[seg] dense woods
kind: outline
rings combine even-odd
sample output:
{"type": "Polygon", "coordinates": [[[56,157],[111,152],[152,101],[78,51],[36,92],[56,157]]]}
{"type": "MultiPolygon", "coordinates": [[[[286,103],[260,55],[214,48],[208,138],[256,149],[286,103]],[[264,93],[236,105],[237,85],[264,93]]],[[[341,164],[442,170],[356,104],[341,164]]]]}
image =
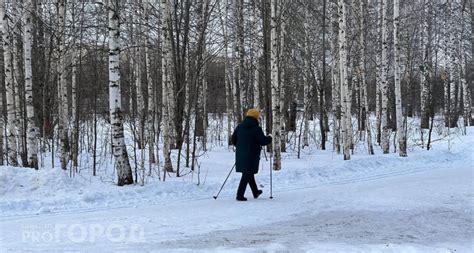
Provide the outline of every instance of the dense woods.
{"type": "Polygon", "coordinates": [[[137,183],[145,184],[147,177],[156,176],[163,180],[168,176],[182,176],[200,169],[199,160],[212,145],[224,145],[233,150],[228,138],[250,107],[261,110],[263,131],[273,136],[273,143],[266,151],[270,152],[274,170],[282,170],[282,153],[295,152],[299,156],[302,149],[332,150],[346,160],[357,154],[381,155],[397,151],[402,158],[410,155],[410,146],[416,145],[430,150],[433,130],[446,137],[465,134],[465,129],[473,124],[471,95],[474,87],[474,4],[471,0],[144,0],[127,1],[115,0],[80,1],[75,0],[0,0],[2,43],[0,98],[0,164],[41,169],[47,155],[54,165],[69,171],[71,176],[80,173],[96,174],[105,161],[115,165],[118,185],[137,183]]]}

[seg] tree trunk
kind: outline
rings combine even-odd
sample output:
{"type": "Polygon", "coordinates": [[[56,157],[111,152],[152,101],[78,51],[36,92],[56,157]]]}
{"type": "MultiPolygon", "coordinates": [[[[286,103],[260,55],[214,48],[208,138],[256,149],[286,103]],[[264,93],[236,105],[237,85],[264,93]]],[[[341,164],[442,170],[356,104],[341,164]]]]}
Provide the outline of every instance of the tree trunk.
{"type": "Polygon", "coordinates": [[[115,165],[117,172],[118,180],[117,184],[121,186],[133,183],[132,171],[130,165],[124,137],[123,118],[121,103],[120,72],[120,47],[119,4],[119,0],[109,0],[108,6],[109,30],[109,99],[110,119],[112,131],[112,142],[113,154],[115,158],[115,165]]]}
{"type": "Polygon", "coordinates": [[[400,17],[399,12],[399,0],[394,0],[394,12],[393,21],[394,29],[393,33],[394,39],[394,68],[395,90],[396,109],[397,129],[397,134],[399,146],[399,154],[402,158],[407,156],[407,148],[406,129],[405,131],[406,125],[405,116],[403,115],[402,108],[401,86],[400,75],[400,44],[399,21],[400,17]]]}
{"type": "Polygon", "coordinates": [[[260,97],[260,88],[259,81],[260,83],[259,72],[259,64],[260,50],[259,46],[261,42],[259,41],[258,36],[258,10],[257,1],[253,1],[253,14],[251,19],[253,31],[252,53],[253,75],[253,108],[261,108],[260,97]]]}
{"type": "Polygon", "coordinates": [[[245,74],[244,70],[245,66],[245,54],[244,41],[245,37],[244,30],[244,0],[234,0],[235,5],[236,25],[236,34],[235,32],[237,42],[236,45],[236,51],[238,59],[236,80],[240,95],[240,104],[237,111],[236,111],[239,115],[239,121],[247,110],[249,109],[248,84],[245,81],[245,74]]]}
{"type": "Polygon", "coordinates": [[[377,21],[377,29],[376,33],[377,41],[376,51],[377,49],[376,58],[376,138],[379,145],[381,144],[381,120],[382,116],[381,99],[381,74],[383,70],[381,69],[382,65],[381,58],[382,45],[381,40],[382,42],[382,19],[383,5],[382,0],[378,0],[377,21]]]}
{"type": "Polygon", "coordinates": [[[350,151],[352,142],[351,137],[352,132],[351,121],[351,113],[350,106],[351,102],[350,97],[348,83],[348,71],[347,56],[346,13],[346,5],[344,0],[338,0],[339,26],[339,70],[341,105],[341,121],[343,144],[343,148],[344,160],[350,160],[350,151]]]}
{"type": "Polygon", "coordinates": [[[142,41],[142,31],[141,27],[142,17],[141,6],[137,6],[135,14],[136,30],[136,34],[135,39],[136,43],[134,53],[134,68],[135,84],[137,99],[137,109],[138,127],[137,131],[138,135],[138,148],[142,150],[145,146],[145,98],[142,85],[142,73],[143,75],[142,66],[142,60],[143,62],[142,53],[142,49],[141,45],[142,41]]]}
{"type": "Polygon", "coordinates": [[[228,40],[228,20],[229,4],[228,0],[225,0],[225,14],[221,16],[221,22],[223,31],[224,49],[224,71],[225,77],[224,75],[226,102],[227,124],[227,141],[228,145],[231,145],[232,126],[234,121],[233,113],[232,92],[232,82],[231,69],[229,68],[228,49],[229,45],[228,40]]]}
{"type": "Polygon", "coordinates": [[[77,84],[77,67],[79,64],[79,60],[81,56],[81,50],[79,47],[78,51],[73,52],[72,62],[71,79],[71,127],[72,125],[71,134],[71,158],[73,165],[75,171],[78,165],[78,136],[79,132],[78,111],[78,107],[77,84]]]}
{"type": "Polygon", "coordinates": [[[61,167],[64,171],[67,169],[68,157],[68,149],[69,145],[68,140],[68,90],[66,70],[65,38],[65,30],[66,4],[66,0],[58,0],[58,45],[59,49],[58,56],[59,58],[57,68],[58,77],[59,107],[59,123],[58,128],[60,143],[60,159],[61,167]]]}
{"type": "Polygon", "coordinates": [[[168,172],[172,172],[173,168],[171,160],[171,143],[172,121],[170,113],[174,112],[174,107],[172,106],[173,88],[171,77],[172,66],[171,37],[171,4],[170,0],[161,0],[162,20],[162,27],[161,40],[163,44],[162,51],[162,86],[163,90],[162,94],[163,112],[162,120],[163,124],[163,153],[165,161],[164,166],[164,170],[168,172]]]}
{"type": "Polygon", "coordinates": [[[341,150],[340,144],[341,122],[341,98],[340,94],[341,90],[340,87],[339,64],[338,45],[339,41],[338,34],[338,10],[339,10],[337,2],[332,2],[331,29],[332,37],[330,46],[333,60],[331,68],[332,96],[332,105],[333,127],[333,148],[339,155],[341,150]]]}
{"type": "Polygon", "coordinates": [[[429,41],[429,21],[430,17],[429,12],[430,8],[431,0],[425,0],[424,7],[423,6],[424,12],[424,20],[422,23],[422,37],[421,41],[422,53],[422,63],[420,67],[420,75],[421,79],[420,81],[421,97],[420,101],[421,109],[421,127],[422,131],[429,128],[429,119],[430,115],[429,108],[429,96],[430,86],[428,81],[429,61],[428,47],[429,41]]]}
{"type": "Polygon", "coordinates": [[[451,128],[457,127],[458,116],[458,106],[457,99],[458,81],[459,77],[458,68],[459,64],[455,44],[456,46],[456,38],[458,34],[458,29],[454,28],[453,19],[457,13],[455,13],[456,6],[453,6],[457,3],[448,2],[448,8],[449,20],[451,21],[451,25],[449,27],[449,43],[447,43],[449,60],[448,59],[449,69],[448,73],[449,81],[449,101],[448,99],[449,107],[449,113],[448,127],[451,128]]]}
{"type": "Polygon", "coordinates": [[[381,65],[381,98],[382,102],[381,113],[381,125],[382,129],[381,140],[381,146],[384,154],[388,154],[390,147],[390,139],[391,131],[389,121],[389,90],[387,77],[388,71],[388,60],[387,53],[388,49],[387,30],[387,0],[382,0],[382,42],[381,65]]]}
{"type": "Polygon", "coordinates": [[[15,127],[16,115],[15,111],[14,88],[13,78],[12,59],[12,50],[11,46],[12,36],[11,30],[9,26],[9,17],[7,16],[5,0],[0,1],[0,14],[2,18],[3,46],[4,57],[5,79],[6,98],[7,114],[7,147],[8,161],[9,165],[14,166],[18,166],[17,149],[17,143],[15,131],[15,127]]]}
{"type": "Polygon", "coordinates": [[[240,19],[239,21],[239,2],[243,0],[234,1],[232,5],[234,18],[233,33],[233,44],[231,61],[232,71],[232,81],[233,107],[234,119],[237,123],[242,121],[242,114],[243,110],[242,105],[242,101],[241,97],[246,94],[242,94],[242,87],[239,70],[240,62],[240,56],[239,51],[240,39],[235,37],[239,34],[240,19]]]}
{"type": "Polygon", "coordinates": [[[24,89],[21,70],[20,69],[21,67],[20,56],[22,53],[20,48],[18,45],[21,39],[18,35],[20,34],[21,26],[21,16],[22,10],[18,9],[22,7],[20,2],[16,0],[17,1],[13,1],[12,9],[13,23],[14,24],[12,32],[13,32],[12,50],[13,54],[13,65],[14,77],[13,81],[14,85],[14,95],[16,119],[15,123],[17,134],[17,148],[22,162],[20,163],[24,166],[27,166],[28,161],[27,160],[26,139],[25,125],[25,118],[24,120],[25,113],[23,100],[24,89]]]}
{"type": "Polygon", "coordinates": [[[363,100],[364,107],[362,108],[365,114],[365,125],[367,146],[368,154],[373,155],[374,153],[372,141],[372,137],[370,123],[370,110],[368,96],[368,85],[366,81],[366,58],[365,31],[365,0],[359,0],[360,14],[360,45],[361,55],[360,64],[361,86],[363,94],[361,100],[363,100]]]}
{"type": "Polygon", "coordinates": [[[36,125],[35,118],[33,99],[33,87],[32,64],[32,19],[34,11],[32,0],[25,0],[24,25],[24,39],[23,43],[24,49],[24,56],[25,78],[25,98],[26,104],[27,126],[27,137],[28,141],[27,145],[28,155],[28,166],[32,168],[38,169],[38,159],[37,155],[38,151],[38,147],[37,143],[39,130],[36,125]]]}
{"type": "Polygon", "coordinates": [[[271,46],[270,44],[271,56],[270,61],[271,67],[271,89],[272,111],[272,127],[273,145],[272,143],[273,151],[273,170],[281,170],[281,128],[280,121],[281,123],[280,92],[280,84],[278,79],[279,75],[279,68],[278,46],[279,38],[277,33],[277,29],[278,23],[277,9],[279,2],[278,0],[271,0],[271,46]]]}
{"type": "Polygon", "coordinates": [[[145,53],[146,75],[146,79],[148,95],[148,112],[146,116],[147,122],[147,140],[149,151],[149,162],[150,166],[156,162],[154,150],[154,146],[155,132],[154,123],[156,115],[155,108],[155,99],[154,86],[152,72],[150,49],[150,36],[148,30],[150,26],[149,20],[151,4],[150,0],[145,0],[145,25],[146,29],[144,41],[145,41],[145,53]]]}
{"type": "Polygon", "coordinates": [[[310,102],[310,74],[309,74],[311,58],[309,47],[309,42],[310,44],[309,37],[309,6],[305,8],[305,17],[303,27],[304,25],[304,43],[303,63],[303,71],[302,75],[304,88],[303,100],[304,111],[303,118],[304,122],[303,143],[303,147],[309,146],[309,116],[310,110],[309,112],[310,102]]]}
{"type": "Polygon", "coordinates": [[[327,0],[323,0],[323,4],[322,27],[322,78],[321,82],[319,86],[319,98],[320,120],[321,144],[321,149],[326,151],[326,140],[327,126],[326,105],[325,101],[326,73],[326,6],[327,0]]]}
{"type": "Polygon", "coordinates": [[[285,94],[286,94],[286,86],[287,88],[285,77],[286,79],[286,61],[285,57],[287,57],[285,49],[286,24],[283,15],[281,11],[282,5],[281,7],[282,2],[280,2],[278,7],[280,8],[279,13],[280,24],[279,26],[280,30],[279,37],[279,50],[277,60],[278,58],[278,78],[280,93],[279,97],[280,109],[280,132],[281,136],[280,147],[281,152],[286,152],[286,145],[288,128],[287,124],[288,120],[286,120],[288,115],[288,99],[285,94]]]}
{"type": "MultiPolygon", "coordinates": [[[[464,126],[471,126],[473,125],[472,112],[471,103],[472,105],[471,97],[471,93],[470,89],[469,84],[466,79],[468,75],[466,71],[466,63],[467,61],[466,56],[462,51],[464,47],[464,43],[461,39],[460,45],[460,49],[459,50],[461,54],[462,59],[461,60],[461,84],[462,92],[463,100],[462,98],[463,104],[463,116],[464,126]]],[[[467,9],[463,11],[463,15],[462,16],[464,22],[465,18],[465,15],[467,15],[467,9]]],[[[465,23],[463,22],[463,31],[465,28],[465,23]]],[[[471,35],[471,42],[474,35],[472,33],[471,35]]],[[[471,47],[474,48],[474,44],[472,44],[471,47]]],[[[474,17],[472,17],[472,20],[474,20],[474,17]]]]}

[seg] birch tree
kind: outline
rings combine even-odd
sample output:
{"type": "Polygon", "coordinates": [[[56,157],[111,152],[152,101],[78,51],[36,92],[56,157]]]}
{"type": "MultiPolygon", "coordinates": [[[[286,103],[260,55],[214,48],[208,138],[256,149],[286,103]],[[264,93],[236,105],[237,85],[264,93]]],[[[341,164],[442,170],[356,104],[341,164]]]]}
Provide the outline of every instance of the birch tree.
{"type": "Polygon", "coordinates": [[[77,85],[78,71],[78,66],[80,63],[80,58],[83,56],[80,48],[72,52],[73,56],[72,55],[71,72],[71,127],[71,159],[73,167],[73,172],[77,171],[78,163],[79,132],[78,109],[78,89],[77,85]]]}
{"type": "Polygon", "coordinates": [[[389,109],[388,105],[389,101],[389,93],[387,76],[388,72],[388,60],[387,53],[388,49],[387,28],[387,9],[388,7],[387,0],[382,0],[382,41],[381,64],[381,103],[381,125],[382,129],[381,140],[381,146],[384,154],[388,154],[390,146],[390,137],[391,131],[388,118],[389,118],[389,109]]]}
{"type": "Polygon", "coordinates": [[[376,45],[376,75],[375,73],[376,88],[376,138],[379,145],[381,144],[381,119],[382,115],[381,96],[381,78],[382,68],[381,70],[382,64],[381,58],[382,45],[381,40],[382,42],[382,19],[383,5],[382,0],[377,0],[377,22],[376,37],[378,42],[376,45]]]}
{"type": "Polygon", "coordinates": [[[271,89],[272,111],[272,131],[273,141],[272,145],[273,151],[273,170],[281,170],[281,124],[280,93],[279,72],[278,45],[279,39],[277,31],[278,25],[278,17],[277,12],[278,8],[279,0],[271,0],[271,42],[270,46],[271,54],[271,89]]]}
{"type": "Polygon", "coordinates": [[[244,44],[245,40],[244,27],[244,0],[234,0],[235,5],[236,21],[236,25],[235,40],[237,41],[235,49],[238,59],[236,79],[237,84],[237,88],[239,89],[241,101],[237,111],[239,115],[238,117],[240,122],[241,116],[249,107],[248,86],[245,82],[245,49],[244,44]]]}
{"type": "Polygon", "coordinates": [[[59,49],[58,54],[58,63],[57,67],[59,99],[59,121],[58,128],[60,143],[60,158],[61,168],[66,171],[68,160],[68,92],[66,67],[65,40],[65,34],[66,0],[58,0],[58,45],[59,49]]]}
{"type": "Polygon", "coordinates": [[[311,59],[310,57],[309,42],[310,44],[309,37],[309,6],[305,10],[305,17],[303,26],[304,30],[304,34],[303,65],[303,73],[302,75],[304,88],[303,86],[304,93],[303,95],[304,115],[303,117],[304,119],[303,146],[309,146],[309,116],[310,110],[309,112],[310,102],[310,77],[309,72],[311,59]]]}
{"type": "Polygon", "coordinates": [[[446,6],[447,10],[446,14],[448,17],[445,27],[447,35],[448,41],[446,45],[446,55],[448,56],[447,65],[447,81],[445,85],[445,103],[447,106],[445,113],[445,118],[447,128],[452,128],[457,127],[458,115],[458,108],[456,100],[457,96],[458,83],[457,81],[459,77],[458,68],[458,58],[456,50],[456,38],[458,30],[455,26],[453,20],[455,16],[456,2],[448,2],[446,6]]]}
{"type": "Polygon", "coordinates": [[[423,22],[421,23],[422,29],[421,41],[422,55],[422,61],[420,69],[420,78],[421,78],[420,82],[421,96],[420,100],[421,112],[421,127],[422,135],[424,130],[429,128],[429,118],[430,114],[429,109],[429,96],[430,86],[428,81],[429,61],[428,57],[429,57],[428,51],[429,45],[429,21],[430,17],[429,12],[431,8],[431,0],[424,0],[423,7],[423,22]]]}
{"type": "Polygon", "coordinates": [[[341,122],[341,104],[340,91],[341,93],[339,75],[340,70],[339,63],[339,49],[338,45],[339,41],[339,20],[338,16],[339,6],[338,2],[331,2],[332,7],[331,24],[331,31],[332,37],[330,45],[331,49],[332,59],[331,68],[332,96],[332,105],[333,127],[333,149],[339,154],[341,150],[340,144],[341,122]]]}
{"type": "Polygon", "coordinates": [[[163,47],[162,48],[162,95],[163,131],[163,153],[165,161],[164,166],[164,171],[173,172],[173,167],[171,161],[171,140],[172,122],[170,113],[174,112],[172,104],[173,95],[173,90],[171,76],[172,59],[171,44],[171,4],[169,0],[161,0],[162,21],[161,24],[162,26],[161,39],[163,47]]]}
{"type": "MultiPolygon", "coordinates": [[[[468,75],[467,70],[466,63],[467,61],[465,52],[463,54],[464,44],[461,36],[460,48],[459,51],[461,55],[461,84],[463,99],[462,97],[463,103],[463,116],[464,126],[472,126],[474,122],[472,118],[472,106],[471,108],[472,101],[471,92],[468,81],[466,79],[468,75]]],[[[467,7],[466,10],[462,11],[462,30],[466,29],[465,28],[465,23],[464,21],[466,17],[467,11],[467,7]]],[[[474,34],[471,34],[471,42],[474,42],[473,38],[474,34]]],[[[474,13],[471,14],[471,19],[474,21],[474,17],[474,13]]],[[[472,58],[471,61],[474,62],[474,55],[471,55],[472,58]]],[[[474,49],[474,43],[470,47],[474,49]]],[[[474,22],[472,23],[472,27],[474,28],[474,22]]],[[[471,77],[473,77],[474,73],[471,73],[471,77]]],[[[470,82],[473,82],[472,78],[470,82]]]]}
{"type": "Polygon", "coordinates": [[[145,56],[146,74],[146,78],[148,98],[148,112],[146,116],[147,118],[147,141],[149,149],[149,163],[153,164],[156,162],[154,150],[154,146],[155,132],[154,123],[156,115],[155,114],[155,106],[156,108],[155,99],[155,95],[153,81],[150,50],[151,43],[150,40],[150,36],[148,28],[150,25],[149,19],[151,14],[151,4],[150,0],[145,0],[145,25],[146,31],[144,35],[145,47],[145,56]]]}
{"type": "Polygon", "coordinates": [[[244,10],[240,6],[242,5],[241,0],[236,0],[231,4],[234,18],[233,33],[233,44],[231,61],[232,63],[232,83],[233,102],[235,118],[234,120],[237,122],[241,122],[243,113],[242,102],[243,101],[242,96],[246,97],[246,94],[242,92],[242,87],[241,83],[243,76],[243,71],[241,77],[240,72],[241,54],[243,55],[243,50],[241,53],[240,43],[241,43],[240,36],[243,40],[243,22],[243,14],[240,13],[244,10]]]}
{"type": "Polygon", "coordinates": [[[365,24],[365,0],[359,0],[360,22],[360,51],[361,49],[360,56],[360,74],[361,84],[363,92],[363,101],[365,113],[365,124],[367,147],[368,152],[370,155],[374,155],[370,122],[370,111],[368,95],[368,85],[366,81],[366,59],[365,24]]]}
{"type": "Polygon", "coordinates": [[[24,51],[25,83],[25,98],[26,104],[27,126],[27,140],[28,166],[32,168],[38,169],[38,156],[37,158],[38,147],[37,142],[39,130],[36,125],[35,121],[35,117],[33,99],[33,87],[32,64],[32,21],[34,10],[32,0],[25,0],[24,24],[23,41],[24,51]]]}
{"type": "Polygon", "coordinates": [[[231,70],[229,64],[229,58],[228,60],[229,50],[228,52],[229,47],[228,22],[229,4],[228,0],[223,3],[225,4],[224,9],[224,15],[221,15],[221,23],[223,36],[224,52],[224,74],[225,90],[226,102],[227,124],[227,135],[228,145],[231,145],[232,124],[234,120],[233,113],[232,90],[233,91],[232,85],[232,81],[231,70]]]}
{"type": "Polygon", "coordinates": [[[142,16],[141,7],[137,6],[135,11],[136,33],[137,31],[135,38],[137,45],[135,45],[134,56],[134,69],[135,85],[137,98],[136,102],[137,102],[138,131],[138,148],[142,149],[141,153],[143,154],[143,149],[145,145],[145,97],[143,92],[142,81],[142,73],[143,75],[142,66],[142,49],[141,45],[142,41],[142,16]]]}
{"type": "Polygon", "coordinates": [[[6,5],[6,0],[1,0],[0,5],[0,14],[2,18],[2,32],[4,60],[5,82],[6,95],[7,123],[7,147],[8,161],[9,165],[14,166],[18,166],[17,147],[17,143],[15,131],[16,114],[15,112],[14,89],[13,77],[12,60],[12,51],[11,47],[12,35],[9,25],[9,18],[7,14],[6,5]]]}
{"type": "Polygon", "coordinates": [[[118,180],[117,184],[121,186],[133,183],[133,179],[128,154],[125,143],[124,136],[123,119],[121,102],[120,73],[120,36],[119,13],[119,0],[109,0],[108,4],[109,32],[109,99],[110,119],[112,131],[112,143],[113,153],[115,160],[115,165],[117,172],[118,180]]]}
{"type": "Polygon", "coordinates": [[[347,46],[346,13],[346,5],[344,0],[338,0],[339,28],[339,79],[340,83],[341,115],[341,121],[343,144],[343,150],[344,160],[350,160],[350,152],[352,141],[351,112],[350,107],[351,101],[349,98],[348,75],[347,52],[347,46]]]}
{"type": "Polygon", "coordinates": [[[400,42],[399,23],[400,19],[399,10],[399,0],[394,0],[393,25],[394,47],[394,70],[395,92],[396,109],[397,127],[397,134],[399,146],[399,155],[403,157],[407,157],[407,146],[406,133],[405,129],[406,125],[405,118],[402,112],[402,105],[400,71],[400,42]]]}
{"type": "Polygon", "coordinates": [[[21,12],[22,12],[20,2],[18,1],[13,1],[12,4],[12,28],[11,32],[13,33],[12,38],[12,50],[13,72],[14,100],[16,117],[15,118],[15,124],[17,139],[17,149],[21,159],[23,166],[26,166],[28,162],[27,159],[26,140],[24,123],[24,113],[25,113],[23,105],[24,84],[22,80],[23,75],[21,70],[22,66],[20,61],[22,53],[21,47],[19,46],[21,38],[19,35],[21,34],[21,23],[22,19],[21,12]]]}
{"type": "Polygon", "coordinates": [[[251,20],[253,32],[252,53],[253,77],[253,108],[261,108],[260,97],[260,87],[259,82],[260,84],[259,71],[259,58],[261,54],[259,44],[261,43],[259,39],[259,29],[258,22],[259,18],[258,15],[257,0],[253,0],[252,5],[253,10],[252,13],[251,20]]]}
{"type": "Polygon", "coordinates": [[[278,35],[279,40],[277,58],[278,68],[278,75],[279,99],[277,100],[280,104],[279,106],[280,116],[279,120],[281,141],[280,142],[280,152],[286,152],[286,146],[287,134],[288,128],[286,118],[288,110],[287,106],[286,89],[287,85],[285,84],[286,72],[286,61],[285,57],[287,57],[285,46],[286,41],[285,39],[286,33],[286,28],[287,24],[282,9],[286,8],[281,1],[279,2],[277,8],[279,19],[279,31],[278,35]]]}

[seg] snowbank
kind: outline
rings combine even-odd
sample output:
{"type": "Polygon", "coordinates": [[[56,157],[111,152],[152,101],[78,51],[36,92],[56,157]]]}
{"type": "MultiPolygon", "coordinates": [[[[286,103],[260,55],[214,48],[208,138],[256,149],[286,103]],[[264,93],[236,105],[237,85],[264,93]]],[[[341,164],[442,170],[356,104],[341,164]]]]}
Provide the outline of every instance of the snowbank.
{"type": "MultiPolygon", "coordinates": [[[[180,178],[168,177],[166,182],[149,180],[144,186],[136,185],[121,187],[115,186],[110,179],[114,171],[94,177],[86,173],[70,177],[67,171],[56,168],[45,168],[37,171],[26,168],[18,168],[5,166],[0,168],[0,216],[29,215],[42,212],[56,212],[103,209],[137,206],[157,205],[165,201],[201,199],[211,198],[219,188],[233,162],[233,153],[222,147],[215,147],[200,164],[200,185],[197,186],[197,171],[180,178]]],[[[294,152],[284,153],[283,158],[283,169],[279,172],[273,172],[273,187],[274,192],[336,184],[342,184],[356,181],[367,180],[449,166],[451,163],[473,165],[474,144],[473,137],[450,140],[450,150],[447,150],[448,146],[447,140],[434,143],[433,150],[428,151],[418,148],[410,150],[408,158],[401,158],[395,153],[384,155],[378,153],[373,156],[361,154],[353,155],[350,161],[342,161],[341,156],[332,151],[324,151],[312,149],[303,150],[301,159],[297,159],[294,152]]],[[[268,190],[269,184],[269,162],[262,156],[260,172],[257,178],[258,183],[268,190]]],[[[234,172],[223,192],[220,197],[233,197],[239,178],[234,172]]]]}

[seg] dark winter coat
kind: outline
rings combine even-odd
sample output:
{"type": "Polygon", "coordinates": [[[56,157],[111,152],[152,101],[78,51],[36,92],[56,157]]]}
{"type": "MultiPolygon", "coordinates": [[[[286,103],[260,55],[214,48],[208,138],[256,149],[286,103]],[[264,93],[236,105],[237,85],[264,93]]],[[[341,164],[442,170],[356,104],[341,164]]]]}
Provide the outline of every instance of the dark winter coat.
{"type": "Polygon", "coordinates": [[[260,156],[261,146],[263,146],[271,143],[272,138],[264,135],[262,128],[258,125],[258,121],[251,117],[246,117],[236,128],[232,136],[232,143],[236,148],[236,171],[247,174],[254,174],[258,173],[260,156]]]}

